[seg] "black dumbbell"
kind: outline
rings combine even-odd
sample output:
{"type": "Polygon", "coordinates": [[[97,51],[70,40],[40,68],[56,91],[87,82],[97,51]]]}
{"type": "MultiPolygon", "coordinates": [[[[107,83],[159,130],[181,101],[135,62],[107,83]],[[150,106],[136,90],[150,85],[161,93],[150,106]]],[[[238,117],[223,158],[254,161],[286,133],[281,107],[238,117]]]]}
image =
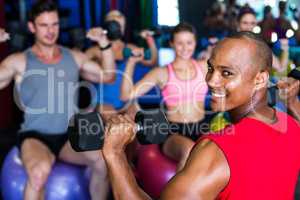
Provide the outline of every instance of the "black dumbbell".
{"type": "Polygon", "coordinates": [[[297,80],[300,80],[300,67],[296,67],[298,68],[294,68],[288,75],[288,76],[293,78],[297,80]]]}
{"type": "MultiPolygon", "coordinates": [[[[98,112],[93,112],[85,114],[75,114],[70,120],[68,131],[68,137],[70,142],[73,149],[78,152],[85,151],[98,150],[102,148],[104,141],[104,136],[105,124],[101,116],[98,112]]],[[[169,124],[167,119],[165,115],[162,111],[157,109],[144,112],[140,111],[136,114],[135,119],[137,131],[137,137],[138,141],[142,144],[158,144],[163,143],[166,139],[169,133],[169,124]]]]}
{"type": "Polygon", "coordinates": [[[121,39],[122,39],[123,35],[122,33],[121,26],[117,21],[113,20],[108,20],[110,21],[106,21],[103,26],[104,29],[107,30],[107,36],[109,40],[114,41],[121,39]]]}

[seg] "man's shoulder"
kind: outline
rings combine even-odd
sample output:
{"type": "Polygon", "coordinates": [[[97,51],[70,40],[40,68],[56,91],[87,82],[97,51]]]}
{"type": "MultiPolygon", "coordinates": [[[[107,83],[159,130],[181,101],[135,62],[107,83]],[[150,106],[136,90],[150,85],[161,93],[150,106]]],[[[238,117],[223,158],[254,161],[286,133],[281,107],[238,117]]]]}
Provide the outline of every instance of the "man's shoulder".
{"type": "MultiPolygon", "coordinates": [[[[212,140],[208,138],[205,138],[196,143],[191,152],[192,152],[192,155],[194,155],[199,158],[200,155],[204,156],[204,159],[207,159],[207,157],[209,154],[211,159],[212,158],[216,156],[218,157],[217,153],[218,154],[223,155],[222,149],[219,145],[219,144],[212,140]]],[[[212,160],[214,160],[213,158],[212,160]]]]}
{"type": "Polygon", "coordinates": [[[63,47],[64,50],[70,52],[70,53],[73,57],[77,59],[78,58],[79,58],[85,54],[81,51],[77,49],[72,49],[65,47],[63,47]]]}
{"type": "Polygon", "coordinates": [[[65,46],[59,45],[59,49],[60,47],[61,51],[66,52],[68,52],[72,54],[73,56],[73,53],[77,51],[78,50],[72,49],[70,48],[65,46]]]}
{"type": "Polygon", "coordinates": [[[24,65],[25,67],[26,61],[26,57],[25,52],[19,52],[11,54],[9,56],[8,55],[4,61],[4,63],[8,64],[9,65],[19,65],[17,66],[24,65]]]}
{"type": "Polygon", "coordinates": [[[76,49],[72,49],[65,47],[63,48],[67,51],[68,51],[73,58],[77,65],[80,66],[81,66],[81,65],[87,58],[86,54],[81,51],[76,49]]]}
{"type": "Polygon", "coordinates": [[[244,127],[245,123],[243,121],[235,124],[228,124],[224,126],[225,127],[216,131],[211,131],[207,134],[204,136],[208,138],[212,137],[216,138],[223,137],[234,136],[236,130],[244,127]]]}
{"type": "Polygon", "coordinates": [[[25,61],[26,57],[26,51],[22,51],[24,52],[17,52],[9,55],[7,58],[12,59],[14,59],[18,61],[25,61]]]}

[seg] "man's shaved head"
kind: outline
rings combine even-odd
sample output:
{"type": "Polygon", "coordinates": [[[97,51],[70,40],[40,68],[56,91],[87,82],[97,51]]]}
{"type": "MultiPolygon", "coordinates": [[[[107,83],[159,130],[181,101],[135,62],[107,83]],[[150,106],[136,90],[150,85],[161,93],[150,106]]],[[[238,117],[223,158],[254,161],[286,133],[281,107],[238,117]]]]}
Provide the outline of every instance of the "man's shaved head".
{"type": "MultiPolygon", "coordinates": [[[[256,69],[262,71],[266,71],[270,72],[272,65],[272,52],[271,50],[265,42],[264,40],[254,33],[250,32],[239,32],[235,34],[231,36],[230,36],[219,42],[214,51],[218,51],[218,47],[224,46],[223,45],[231,40],[245,40],[243,41],[249,43],[249,48],[254,49],[254,51],[251,57],[252,66],[257,67],[256,69]]],[[[244,59],[242,58],[238,58],[237,56],[237,59],[244,59]]]]}
{"type": "Polygon", "coordinates": [[[261,101],[265,101],[268,82],[269,80],[269,74],[272,64],[272,52],[265,42],[253,33],[249,32],[240,32],[232,36],[226,38],[218,43],[214,49],[210,59],[208,61],[208,72],[206,78],[209,88],[212,94],[212,101],[211,105],[214,111],[229,111],[244,110],[249,108],[249,106],[261,101]]]}

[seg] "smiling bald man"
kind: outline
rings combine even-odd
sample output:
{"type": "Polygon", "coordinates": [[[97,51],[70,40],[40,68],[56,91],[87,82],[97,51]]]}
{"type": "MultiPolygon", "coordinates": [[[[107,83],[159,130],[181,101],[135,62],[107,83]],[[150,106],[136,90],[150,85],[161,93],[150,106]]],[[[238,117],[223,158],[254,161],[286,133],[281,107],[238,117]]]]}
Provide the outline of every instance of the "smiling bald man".
{"type": "MultiPolygon", "coordinates": [[[[292,200],[300,166],[300,128],[298,123],[291,117],[268,106],[267,101],[267,85],[269,78],[269,71],[272,64],[272,54],[270,49],[262,40],[252,33],[246,32],[241,32],[218,43],[208,63],[208,72],[206,78],[209,87],[212,93],[212,107],[214,111],[228,111],[234,123],[219,132],[204,136],[199,140],[190,154],[189,158],[184,167],[167,185],[161,195],[160,199],[199,200],[222,199],[231,200],[292,200]]],[[[117,116],[108,122],[104,147],[102,152],[106,161],[109,171],[109,175],[112,185],[115,199],[129,199],[134,200],[151,199],[137,184],[124,152],[125,146],[132,141],[135,135],[134,124],[127,116],[117,116]]]]}

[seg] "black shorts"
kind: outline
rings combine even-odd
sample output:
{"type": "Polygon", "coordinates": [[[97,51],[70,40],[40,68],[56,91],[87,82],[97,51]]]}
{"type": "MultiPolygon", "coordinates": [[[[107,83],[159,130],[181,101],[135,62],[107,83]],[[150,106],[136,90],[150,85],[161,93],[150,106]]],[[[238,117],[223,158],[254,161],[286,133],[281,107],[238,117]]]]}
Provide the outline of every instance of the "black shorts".
{"type": "Polygon", "coordinates": [[[40,141],[46,145],[51,151],[55,156],[59,156],[58,155],[64,145],[67,141],[68,137],[68,135],[64,133],[63,134],[59,134],[53,135],[45,134],[35,131],[26,131],[22,132],[18,132],[17,145],[20,151],[21,149],[22,143],[27,139],[32,138],[36,139],[40,141]]]}
{"type": "Polygon", "coordinates": [[[170,122],[169,126],[170,134],[179,134],[187,137],[195,141],[201,136],[204,134],[209,132],[210,130],[210,123],[213,118],[215,115],[216,114],[212,114],[210,115],[206,115],[201,121],[190,123],[186,123],[170,122]]]}

